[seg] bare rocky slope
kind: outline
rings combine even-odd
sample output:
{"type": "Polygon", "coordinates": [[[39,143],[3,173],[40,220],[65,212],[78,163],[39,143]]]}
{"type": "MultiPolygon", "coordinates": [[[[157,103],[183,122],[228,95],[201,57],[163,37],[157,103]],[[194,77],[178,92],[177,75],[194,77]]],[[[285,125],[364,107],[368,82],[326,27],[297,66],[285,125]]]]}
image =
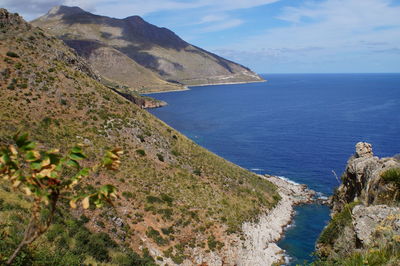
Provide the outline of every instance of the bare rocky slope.
{"type": "MultiPolygon", "coordinates": [[[[59,148],[62,154],[77,143],[84,143],[89,163],[99,161],[104,151],[112,147],[121,147],[125,152],[118,173],[100,173],[86,179],[80,188],[83,193],[90,193],[94,187],[109,183],[118,188],[119,197],[114,208],[109,207],[99,210],[77,210],[70,213],[67,202],[47,233],[23,251],[17,259],[21,265],[149,265],[155,264],[168,265],[186,264],[221,265],[234,265],[239,253],[231,252],[240,248],[246,239],[242,225],[257,222],[258,218],[270,212],[282,200],[274,184],[219,157],[204,149],[111,89],[103,85],[91,67],[76,52],[54,36],[25,22],[18,16],[0,8],[0,146],[9,144],[11,136],[19,131],[26,132],[44,148],[59,148]]],[[[30,200],[21,193],[11,190],[7,181],[0,180],[0,265],[4,262],[18,243],[29,216],[30,200]]]]}
{"type": "Polygon", "coordinates": [[[319,265],[399,265],[400,259],[400,160],[399,156],[387,158],[379,158],[373,155],[372,144],[360,142],[356,146],[356,153],[349,159],[346,169],[341,178],[343,182],[331,198],[332,212],[332,219],[321,235],[317,246],[320,260],[315,263],[319,265]]]}
{"type": "Polygon", "coordinates": [[[69,46],[73,48],[90,63],[92,67],[108,80],[131,87],[140,92],[145,92],[183,89],[183,85],[196,85],[264,81],[259,76],[247,68],[199,48],[184,41],[171,31],[165,28],[160,28],[145,21],[140,16],[133,16],[122,19],[111,18],[92,14],[77,7],[58,6],[53,8],[45,15],[33,21],[32,24],[40,27],[44,30],[48,31],[64,40],[69,46]]]}

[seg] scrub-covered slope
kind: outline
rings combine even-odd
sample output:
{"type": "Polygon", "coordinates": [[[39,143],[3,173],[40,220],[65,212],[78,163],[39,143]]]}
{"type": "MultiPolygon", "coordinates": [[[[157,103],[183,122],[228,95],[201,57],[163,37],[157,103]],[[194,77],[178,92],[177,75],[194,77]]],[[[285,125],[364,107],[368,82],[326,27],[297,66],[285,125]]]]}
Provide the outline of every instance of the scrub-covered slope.
{"type": "MultiPolygon", "coordinates": [[[[193,260],[195,249],[197,261],[211,253],[222,258],[231,244],[231,239],[238,239],[243,221],[250,221],[276,204],[280,197],[271,183],[203,149],[144,110],[98,82],[91,68],[71,49],[60,40],[25,22],[18,15],[9,13],[4,9],[0,9],[0,145],[8,143],[10,137],[19,130],[30,133],[32,139],[49,148],[60,148],[62,153],[77,143],[83,143],[88,158],[98,161],[105,150],[112,147],[121,147],[125,152],[119,173],[100,174],[86,180],[82,187],[83,191],[90,191],[95,186],[110,183],[118,187],[120,198],[116,202],[115,209],[109,208],[99,210],[75,211],[72,217],[91,217],[90,221],[83,219],[78,221],[94,232],[105,232],[121,247],[126,246],[141,254],[147,247],[153,256],[157,254],[159,260],[179,263],[185,260],[189,262],[193,260]]],[[[16,224],[24,224],[27,214],[17,208],[12,215],[1,207],[0,227],[0,236],[8,238],[13,234],[1,234],[16,224]]],[[[76,248],[82,239],[75,239],[76,230],[60,242],[60,246],[76,248]]],[[[9,206],[16,206],[16,202],[9,202],[12,197],[6,183],[2,183],[0,197],[9,206]]],[[[62,233],[43,237],[37,243],[56,248],[55,236],[61,237],[62,233]]],[[[32,246],[25,252],[35,260],[39,254],[32,246]]],[[[112,255],[96,258],[110,262],[112,255]]],[[[59,226],[68,228],[75,223],[71,222],[59,226]]],[[[94,255],[89,252],[85,258],[90,260],[94,255]]],[[[0,250],[0,258],[9,255],[0,250]]]]}
{"type": "MultiPolygon", "coordinates": [[[[59,6],[52,9],[45,15],[33,21],[33,24],[62,38],[67,44],[75,49],[81,55],[88,59],[93,68],[106,77],[113,80],[137,89],[135,84],[148,77],[148,73],[143,70],[153,70],[153,81],[156,75],[176,86],[179,84],[192,85],[219,83],[263,81],[260,77],[247,68],[187,43],[171,31],[165,28],[160,28],[145,21],[138,16],[133,16],[122,19],[118,19],[95,15],[76,7],[59,6]],[[136,76],[134,72],[144,71],[136,76]]],[[[147,90],[144,85],[142,91],[147,90]]],[[[148,88],[154,92],[154,88],[148,88]]]]}

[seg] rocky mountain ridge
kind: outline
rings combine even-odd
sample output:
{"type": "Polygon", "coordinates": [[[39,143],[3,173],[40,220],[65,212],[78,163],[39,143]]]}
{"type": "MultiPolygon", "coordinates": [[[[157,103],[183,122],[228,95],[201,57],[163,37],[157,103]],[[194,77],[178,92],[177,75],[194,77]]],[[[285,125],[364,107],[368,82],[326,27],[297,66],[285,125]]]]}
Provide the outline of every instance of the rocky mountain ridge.
{"type": "Polygon", "coordinates": [[[106,79],[116,83],[130,87],[139,92],[147,92],[184,89],[183,85],[221,84],[243,82],[258,82],[264,80],[249,69],[233,62],[225,59],[186,42],[174,33],[168,29],[158,27],[147,22],[138,16],[132,16],[122,19],[111,18],[92,14],[77,7],[58,6],[53,8],[45,15],[33,21],[33,25],[38,26],[62,39],[88,61],[97,72],[106,79]]]}

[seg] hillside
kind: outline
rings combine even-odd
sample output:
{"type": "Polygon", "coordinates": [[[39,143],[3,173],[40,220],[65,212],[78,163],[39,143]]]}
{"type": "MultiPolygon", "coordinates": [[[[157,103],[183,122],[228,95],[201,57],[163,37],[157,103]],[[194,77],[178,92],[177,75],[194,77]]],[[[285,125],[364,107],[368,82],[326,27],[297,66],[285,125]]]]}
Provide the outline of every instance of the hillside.
{"type": "Polygon", "coordinates": [[[343,182],[331,198],[332,212],[332,219],[322,233],[317,244],[317,249],[320,260],[314,264],[319,265],[399,265],[400,257],[400,160],[398,156],[387,158],[379,158],[373,155],[371,144],[360,142],[356,146],[356,153],[349,159],[346,169],[341,178],[343,182]]]}
{"type": "MultiPolygon", "coordinates": [[[[91,191],[94,186],[110,183],[118,188],[120,198],[116,202],[116,207],[97,210],[77,210],[70,214],[65,206],[48,233],[23,252],[19,258],[20,264],[41,265],[51,260],[58,265],[72,265],[103,262],[109,265],[132,265],[132,261],[144,265],[150,254],[158,264],[207,263],[218,260],[233,264],[237,255],[230,253],[232,247],[240,247],[245,238],[241,234],[243,222],[257,221],[257,217],[277,204],[280,198],[273,184],[207,151],[147,112],[102,84],[90,66],[62,41],[27,23],[18,16],[0,8],[0,119],[0,146],[9,143],[10,137],[18,131],[28,132],[33,140],[48,148],[59,148],[63,154],[76,143],[85,143],[85,152],[91,160],[98,161],[101,154],[110,147],[121,147],[125,152],[118,174],[99,174],[86,180],[81,188],[85,191],[91,191]],[[110,237],[115,244],[105,245],[110,237]],[[140,259],[136,253],[144,255],[146,259],[140,259]]],[[[5,259],[21,237],[21,229],[28,218],[30,202],[20,193],[10,191],[7,181],[0,181],[0,262],[5,259]]]]}
{"type": "Polygon", "coordinates": [[[220,57],[188,43],[166,28],[160,28],[145,21],[140,16],[133,16],[122,19],[111,18],[92,14],[77,7],[58,6],[52,9],[45,15],[33,21],[32,24],[40,27],[44,30],[48,31],[62,39],[82,56],[87,59],[93,68],[106,78],[143,92],[162,90],[183,89],[182,85],[195,85],[238,82],[248,82],[263,81],[260,77],[250,70],[240,65],[220,57]],[[169,82],[161,83],[160,78],[169,82]]]}

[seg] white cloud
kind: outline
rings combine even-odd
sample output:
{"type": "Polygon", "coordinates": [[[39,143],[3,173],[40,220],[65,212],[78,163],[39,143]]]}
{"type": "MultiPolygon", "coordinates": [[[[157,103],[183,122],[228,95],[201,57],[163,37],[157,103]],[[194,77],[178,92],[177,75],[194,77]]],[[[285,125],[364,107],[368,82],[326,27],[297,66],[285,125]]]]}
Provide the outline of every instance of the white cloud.
{"type": "Polygon", "coordinates": [[[227,16],[224,14],[208,14],[210,15],[203,16],[197,24],[204,24],[214,22],[218,22],[227,19],[227,16]]]}
{"type": "Polygon", "coordinates": [[[223,21],[200,29],[200,32],[204,33],[208,32],[212,32],[219,31],[235,27],[240,25],[244,22],[242,20],[238,19],[229,19],[223,21]]]}
{"type": "Polygon", "coordinates": [[[312,71],[318,72],[341,71],[371,71],[400,71],[400,53],[400,5],[393,5],[394,1],[386,0],[327,0],[325,1],[308,1],[298,7],[286,7],[277,18],[287,23],[287,26],[281,26],[265,30],[263,34],[247,37],[220,47],[213,47],[222,55],[245,64],[257,66],[261,72],[262,65],[283,71],[291,68],[293,72],[312,71]],[[220,50],[225,47],[229,50],[220,50]]]}
{"type": "Polygon", "coordinates": [[[283,13],[278,18],[291,23],[287,26],[273,28],[268,30],[263,34],[247,38],[236,44],[237,49],[245,46],[249,48],[263,47],[270,48],[279,48],[298,49],[316,46],[332,49],[350,50],[353,49],[363,49],[367,47],[367,43],[379,42],[394,45],[400,45],[400,6],[390,6],[391,1],[385,0],[329,0],[322,2],[309,2],[303,6],[296,8],[291,7],[285,9],[283,13]]]}

